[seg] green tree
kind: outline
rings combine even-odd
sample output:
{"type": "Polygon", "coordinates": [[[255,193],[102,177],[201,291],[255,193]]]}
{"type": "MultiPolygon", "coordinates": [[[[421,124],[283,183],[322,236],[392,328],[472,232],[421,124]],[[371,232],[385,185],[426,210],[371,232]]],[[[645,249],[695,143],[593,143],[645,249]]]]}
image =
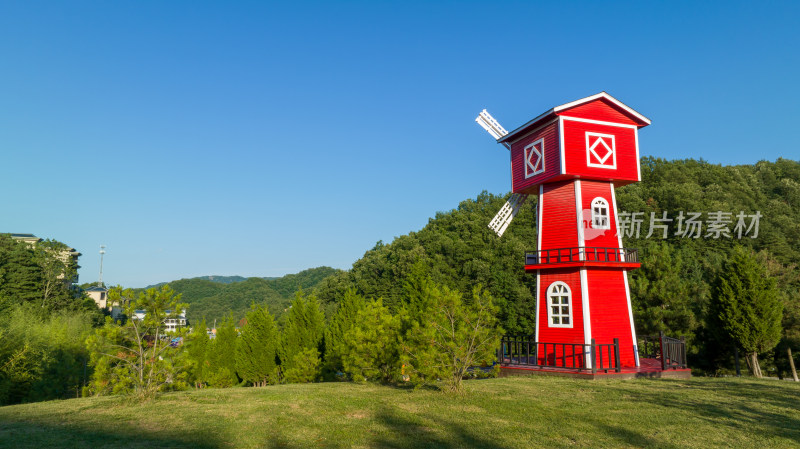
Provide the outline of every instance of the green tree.
{"type": "MultiPolygon", "coordinates": [[[[87,392],[94,394],[119,393],[129,393],[139,398],[149,398],[161,391],[179,386],[182,381],[182,370],[175,365],[180,348],[171,344],[172,335],[165,332],[164,321],[168,318],[176,318],[187,305],[180,303],[180,295],[176,295],[168,286],[163,286],[160,290],[152,289],[139,293],[136,299],[132,290],[124,290],[118,286],[109,290],[109,300],[123,304],[127,303],[124,309],[128,319],[121,325],[115,323],[109,318],[104,326],[87,339],[87,347],[90,353],[90,363],[95,369],[87,392]],[[145,316],[137,315],[136,311],[143,311],[145,316]]],[[[178,336],[184,332],[179,330],[178,336]]]]}
{"type": "Polygon", "coordinates": [[[399,347],[399,343],[401,324],[400,318],[392,315],[389,309],[379,299],[368,302],[365,307],[358,311],[355,321],[351,327],[344,333],[340,348],[340,355],[344,371],[355,381],[372,381],[391,382],[401,379],[401,367],[399,347]]]}
{"type": "Polygon", "coordinates": [[[41,300],[42,296],[41,288],[42,278],[41,268],[35,259],[33,247],[6,234],[0,234],[0,302],[5,308],[16,304],[31,303],[36,303],[41,300]]]}
{"type": "Polygon", "coordinates": [[[279,377],[276,360],[279,337],[279,333],[273,317],[265,307],[252,305],[251,310],[247,315],[247,321],[236,344],[236,370],[239,377],[244,381],[257,386],[277,383],[279,377]]]}
{"type": "Polygon", "coordinates": [[[703,267],[696,263],[698,257],[692,252],[674,247],[664,242],[655,242],[644,248],[647,257],[641,268],[631,272],[630,287],[637,332],[642,335],[657,335],[662,331],[675,337],[684,335],[691,344],[700,325],[704,306],[708,304],[710,292],[703,280],[703,267]]]}
{"type": "Polygon", "coordinates": [[[296,356],[309,348],[319,351],[323,338],[325,325],[324,316],[315,295],[304,296],[303,292],[298,292],[290,307],[285,324],[282,331],[279,352],[281,367],[284,374],[295,368],[296,356]]]}
{"type": "Polygon", "coordinates": [[[715,311],[723,333],[748,354],[748,364],[756,377],[763,377],[757,355],[773,349],[780,339],[782,330],[781,325],[783,306],[778,296],[775,280],[767,275],[765,267],[759,263],[752,251],[742,247],[736,247],[725,265],[725,270],[719,279],[714,291],[715,311]]]}
{"type": "Polygon", "coordinates": [[[366,307],[366,302],[363,297],[355,292],[355,289],[351,288],[346,290],[343,297],[338,303],[336,311],[329,321],[325,334],[325,365],[328,372],[335,373],[343,370],[342,360],[341,359],[342,347],[346,333],[357,323],[357,314],[366,307]]]}
{"type": "Polygon", "coordinates": [[[475,366],[489,366],[495,359],[495,354],[502,330],[497,326],[496,309],[493,303],[493,297],[479,287],[474,287],[470,301],[464,301],[460,292],[427,281],[421,284],[421,294],[414,311],[414,302],[410,302],[409,311],[405,316],[409,321],[402,343],[402,359],[413,381],[426,383],[441,379],[446,391],[457,393],[463,392],[463,380],[475,366]]]}
{"type": "Polygon", "coordinates": [[[188,362],[189,375],[195,387],[200,388],[207,384],[208,380],[208,373],[210,364],[208,359],[209,355],[210,340],[207,331],[207,322],[203,320],[193,327],[186,340],[185,351],[188,362]]]}
{"type": "Polygon", "coordinates": [[[34,247],[34,259],[41,269],[41,307],[50,310],[58,310],[77,306],[75,292],[69,288],[70,284],[77,277],[77,262],[70,256],[65,256],[71,253],[72,249],[60,242],[48,239],[37,243],[34,247]]]}
{"type": "Polygon", "coordinates": [[[230,315],[217,327],[216,336],[210,343],[208,350],[208,359],[209,365],[206,378],[210,386],[217,387],[230,387],[240,382],[236,374],[236,366],[235,353],[238,336],[238,332],[232,315],[230,315]]]}
{"type": "Polygon", "coordinates": [[[320,356],[319,351],[315,348],[307,348],[294,355],[292,362],[284,372],[284,381],[287,383],[308,383],[316,380],[320,369],[320,356]]]}

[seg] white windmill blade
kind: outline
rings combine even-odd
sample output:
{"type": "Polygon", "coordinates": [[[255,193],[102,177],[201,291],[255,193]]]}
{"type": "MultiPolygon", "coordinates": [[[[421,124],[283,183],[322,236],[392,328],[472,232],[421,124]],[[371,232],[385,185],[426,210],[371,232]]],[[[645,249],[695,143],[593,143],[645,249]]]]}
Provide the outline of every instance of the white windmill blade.
{"type": "MultiPolygon", "coordinates": [[[[520,207],[526,200],[528,195],[514,193],[495,216],[491,221],[488,227],[494,231],[499,237],[503,234],[518,211],[520,207]]],[[[509,133],[484,109],[476,119],[476,122],[488,132],[497,140],[509,133]]]]}
{"type": "Polygon", "coordinates": [[[488,110],[484,109],[475,120],[476,122],[488,132],[497,140],[509,133],[486,111],[488,110]]]}
{"type": "Polygon", "coordinates": [[[491,221],[488,227],[494,231],[500,238],[518,211],[520,207],[526,200],[528,196],[527,194],[521,194],[513,193],[509,199],[491,221]]]}

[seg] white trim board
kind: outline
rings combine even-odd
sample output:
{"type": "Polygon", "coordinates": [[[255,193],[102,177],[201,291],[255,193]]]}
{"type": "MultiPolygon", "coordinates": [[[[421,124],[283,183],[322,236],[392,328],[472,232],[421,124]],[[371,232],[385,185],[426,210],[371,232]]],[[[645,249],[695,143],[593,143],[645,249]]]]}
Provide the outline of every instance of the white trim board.
{"type": "Polygon", "coordinates": [[[638,137],[638,129],[634,131],[634,137],[636,156],[637,177],[637,181],[641,182],[641,168],[640,157],[638,137]]]}
{"type": "Polygon", "coordinates": [[[558,122],[559,140],[560,162],[560,172],[562,175],[566,174],[566,164],[565,151],[564,132],[564,128],[563,117],[559,117],[558,122]]]}
{"type": "MultiPolygon", "coordinates": [[[[580,179],[576,179],[574,183],[574,189],[576,209],[577,222],[578,228],[577,230],[578,244],[579,247],[585,247],[585,236],[584,234],[583,223],[581,181],[580,179]]],[[[579,260],[584,260],[584,254],[579,250],[579,260]]]]}
{"type": "MultiPolygon", "coordinates": [[[[588,279],[586,271],[586,268],[580,268],[581,297],[582,301],[582,310],[584,330],[584,344],[591,344],[592,335],[590,318],[591,316],[590,311],[588,289],[588,279]]],[[[586,355],[586,366],[590,368],[592,367],[591,362],[591,352],[586,355]]]]}
{"type": "Polygon", "coordinates": [[[635,125],[631,125],[619,123],[603,121],[573,117],[564,115],[565,116],[559,116],[561,119],[579,122],[609,126],[628,128],[636,130],[639,128],[635,125]]]}
{"type": "MultiPolygon", "coordinates": [[[[537,228],[537,258],[540,254],[542,241],[542,229],[541,220],[543,212],[543,184],[539,185],[537,228]]],[[[541,293],[540,281],[541,277],[541,270],[536,271],[537,280],[536,284],[537,288],[536,293],[536,316],[535,337],[535,341],[539,342],[539,331],[541,323],[540,299],[541,293]]]]}

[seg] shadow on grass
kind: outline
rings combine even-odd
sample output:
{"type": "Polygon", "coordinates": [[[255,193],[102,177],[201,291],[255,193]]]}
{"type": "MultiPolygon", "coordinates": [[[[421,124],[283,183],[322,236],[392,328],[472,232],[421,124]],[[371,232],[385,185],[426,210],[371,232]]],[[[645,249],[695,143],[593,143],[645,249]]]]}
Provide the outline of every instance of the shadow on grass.
{"type": "Polygon", "coordinates": [[[639,432],[631,430],[630,426],[620,425],[613,425],[609,423],[591,419],[587,421],[599,431],[604,433],[610,438],[619,442],[621,447],[656,447],[662,449],[678,449],[683,446],[674,445],[656,437],[649,437],[639,432]]]}
{"type": "Polygon", "coordinates": [[[463,425],[437,417],[409,415],[403,416],[393,409],[385,408],[378,413],[375,419],[377,423],[385,427],[385,431],[376,433],[370,441],[369,446],[388,448],[413,448],[424,447],[447,448],[503,448],[498,442],[485,435],[478,435],[463,425]]]}
{"type": "Polygon", "coordinates": [[[206,438],[177,437],[164,432],[145,431],[141,430],[131,431],[129,427],[125,429],[128,423],[122,423],[116,431],[109,431],[106,426],[96,429],[87,429],[83,427],[74,425],[56,425],[22,421],[2,420],[0,424],[0,448],[107,448],[186,448],[213,449],[222,447],[221,442],[210,441],[206,438]]]}
{"type": "Polygon", "coordinates": [[[633,400],[670,408],[689,410],[693,412],[701,419],[711,422],[715,425],[741,430],[742,424],[746,424],[758,429],[761,437],[785,438],[800,443],[800,414],[796,411],[800,400],[800,390],[793,388],[787,388],[782,384],[769,384],[745,380],[710,382],[689,382],[660,380],[665,384],[662,394],[646,393],[632,389],[627,390],[626,394],[633,400]],[[720,398],[712,401],[707,400],[708,396],[720,398]],[[704,392],[700,396],[693,392],[704,392]]]}

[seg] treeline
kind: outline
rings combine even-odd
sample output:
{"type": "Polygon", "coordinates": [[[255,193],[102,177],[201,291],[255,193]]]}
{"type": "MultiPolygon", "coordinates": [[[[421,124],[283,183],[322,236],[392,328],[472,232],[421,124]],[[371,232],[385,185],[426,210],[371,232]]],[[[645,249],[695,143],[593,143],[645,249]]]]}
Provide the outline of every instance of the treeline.
{"type": "Polygon", "coordinates": [[[5,234],[0,234],[0,405],[60,398],[77,397],[87,378],[88,352],[83,341],[93,332],[93,326],[103,321],[103,316],[93,301],[71,287],[69,281],[75,276],[77,267],[74,261],[60,256],[68,247],[61,242],[45,240],[31,245],[5,234]]]}
{"type": "MultiPolygon", "coordinates": [[[[311,290],[323,279],[340,271],[329,267],[318,267],[277,278],[245,278],[237,276],[213,276],[178,280],[155,285],[149,288],[167,285],[182,296],[182,301],[190,306],[187,311],[187,317],[191,323],[198,323],[204,319],[210,326],[215,322],[221,322],[232,315],[237,322],[245,316],[253,302],[265,305],[273,316],[278,317],[282,316],[292,300],[294,294],[299,290],[311,290]]],[[[147,289],[136,289],[136,293],[142,292],[147,289]]]]}
{"type": "Polygon", "coordinates": [[[335,313],[327,320],[316,297],[299,292],[291,303],[284,325],[280,327],[264,305],[253,304],[241,328],[231,316],[219,325],[212,339],[206,332],[205,320],[191,330],[172,334],[164,334],[163,321],[174,316],[171,312],[186,306],[169,286],[137,292],[113,288],[109,298],[127,304],[127,316],[134,317],[134,310],[147,310],[145,318],[114,322],[110,319],[87,340],[94,374],[84,394],[130,393],[145,399],[160,391],[207,386],[222,388],[243,385],[261,386],[280,383],[297,383],[327,380],[377,381],[418,385],[435,383],[452,392],[462,392],[462,379],[474,375],[489,375],[501,331],[497,324],[493,297],[476,287],[468,297],[431,281],[420,263],[403,285],[405,292],[396,311],[391,311],[380,299],[366,298],[350,290],[343,295],[335,313]]]}

